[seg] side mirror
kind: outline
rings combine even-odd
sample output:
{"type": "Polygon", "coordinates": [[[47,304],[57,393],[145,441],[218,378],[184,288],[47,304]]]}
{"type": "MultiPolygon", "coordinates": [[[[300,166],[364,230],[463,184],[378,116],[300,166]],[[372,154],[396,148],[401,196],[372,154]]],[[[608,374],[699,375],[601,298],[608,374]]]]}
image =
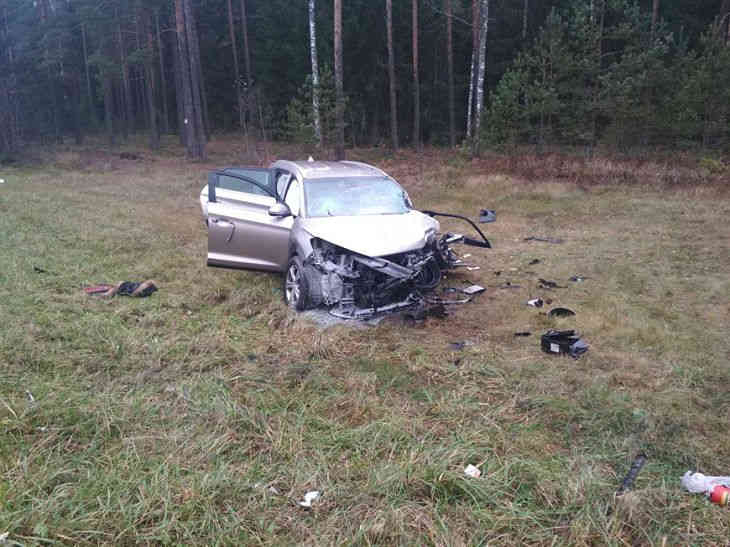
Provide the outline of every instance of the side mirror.
{"type": "Polygon", "coordinates": [[[280,218],[291,216],[291,211],[289,207],[285,203],[277,202],[269,208],[268,213],[270,216],[277,217],[282,217],[280,218]]]}

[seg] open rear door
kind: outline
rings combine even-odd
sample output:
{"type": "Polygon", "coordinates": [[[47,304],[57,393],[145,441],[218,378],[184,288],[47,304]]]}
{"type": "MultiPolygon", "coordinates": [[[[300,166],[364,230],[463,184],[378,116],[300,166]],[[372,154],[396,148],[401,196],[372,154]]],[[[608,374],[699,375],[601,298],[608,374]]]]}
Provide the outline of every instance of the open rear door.
{"type": "Polygon", "coordinates": [[[288,257],[290,235],[294,219],[290,216],[285,218],[269,216],[269,208],[277,202],[272,170],[259,168],[234,168],[209,174],[207,215],[208,219],[208,266],[275,271],[285,270],[288,257]]]}

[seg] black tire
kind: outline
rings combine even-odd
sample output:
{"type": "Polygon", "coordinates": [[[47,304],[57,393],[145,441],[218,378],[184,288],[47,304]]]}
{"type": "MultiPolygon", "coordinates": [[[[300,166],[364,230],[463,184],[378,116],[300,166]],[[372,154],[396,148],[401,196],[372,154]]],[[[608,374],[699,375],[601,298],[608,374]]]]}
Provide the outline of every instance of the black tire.
{"type": "Polygon", "coordinates": [[[293,255],[290,259],[284,276],[283,289],[285,303],[291,308],[297,311],[303,311],[309,307],[310,300],[309,281],[306,276],[304,268],[301,261],[297,255],[293,255]]]}

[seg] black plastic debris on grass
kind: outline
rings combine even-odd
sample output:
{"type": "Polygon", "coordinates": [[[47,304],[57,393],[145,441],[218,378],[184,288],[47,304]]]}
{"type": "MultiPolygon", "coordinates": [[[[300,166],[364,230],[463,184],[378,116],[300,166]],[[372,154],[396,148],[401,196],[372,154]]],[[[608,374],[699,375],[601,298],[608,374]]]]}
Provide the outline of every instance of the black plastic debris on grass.
{"type": "MultiPolygon", "coordinates": [[[[614,496],[618,498],[633,488],[633,486],[638,475],[647,461],[647,457],[645,453],[641,452],[634,459],[628,472],[621,483],[614,496]]],[[[609,505],[606,513],[609,517],[613,512],[613,506],[609,505]]]]}
{"type": "Polygon", "coordinates": [[[534,241],[545,242],[555,244],[560,244],[564,243],[564,240],[560,238],[544,237],[530,236],[525,238],[524,237],[524,241],[534,241]]]}
{"type": "Polygon", "coordinates": [[[535,265],[540,263],[541,261],[540,259],[534,258],[536,259],[532,259],[528,264],[529,265],[535,265]]]}
{"type": "Polygon", "coordinates": [[[548,312],[548,317],[566,317],[575,316],[576,314],[574,311],[567,308],[561,307],[556,307],[548,312]]]}
{"type": "Polygon", "coordinates": [[[514,335],[516,337],[526,337],[531,336],[531,332],[527,331],[523,331],[519,332],[515,332],[514,335]]]}
{"type": "Polygon", "coordinates": [[[639,473],[648,459],[645,453],[641,452],[636,456],[631,465],[630,469],[616,492],[616,496],[621,496],[632,488],[639,473]]]}
{"type": "Polygon", "coordinates": [[[544,352],[551,354],[562,354],[569,355],[574,358],[577,358],[588,350],[588,344],[577,335],[574,330],[556,331],[551,329],[541,336],[541,347],[544,352]]]}
{"type": "Polygon", "coordinates": [[[552,289],[561,288],[559,289],[567,288],[566,286],[562,286],[553,281],[544,279],[542,278],[538,278],[540,288],[548,289],[552,289]]]}
{"type": "Polygon", "coordinates": [[[42,273],[40,274],[48,273],[48,271],[42,268],[37,266],[33,266],[33,269],[35,273],[42,273]]]}
{"type": "Polygon", "coordinates": [[[527,301],[527,305],[533,307],[539,308],[543,306],[544,305],[544,301],[540,298],[535,298],[537,299],[532,299],[527,301]]]}

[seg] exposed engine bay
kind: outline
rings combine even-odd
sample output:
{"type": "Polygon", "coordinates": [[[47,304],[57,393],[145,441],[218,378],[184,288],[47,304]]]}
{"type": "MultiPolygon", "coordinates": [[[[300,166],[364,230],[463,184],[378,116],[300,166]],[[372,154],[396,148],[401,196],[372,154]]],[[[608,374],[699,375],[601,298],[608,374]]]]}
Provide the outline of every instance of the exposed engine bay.
{"type": "Polygon", "coordinates": [[[460,218],[470,223],[482,237],[482,241],[471,239],[459,234],[448,233],[444,234],[430,233],[424,247],[412,251],[374,258],[350,251],[318,238],[312,239],[312,252],[302,263],[302,273],[307,285],[307,308],[327,307],[332,315],[345,319],[364,319],[421,305],[464,302],[445,301],[429,294],[440,284],[443,272],[469,266],[450,246],[460,243],[490,249],[490,243],[474,223],[464,217],[427,211],[426,214],[460,218]]]}

